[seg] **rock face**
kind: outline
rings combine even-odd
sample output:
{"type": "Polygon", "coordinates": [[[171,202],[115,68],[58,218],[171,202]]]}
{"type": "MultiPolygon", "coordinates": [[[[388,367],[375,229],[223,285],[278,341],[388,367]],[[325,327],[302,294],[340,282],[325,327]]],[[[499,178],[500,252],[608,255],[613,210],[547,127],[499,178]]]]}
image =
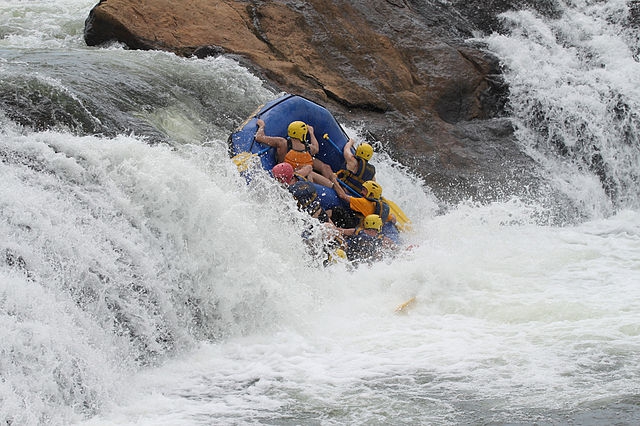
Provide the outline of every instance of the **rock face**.
{"type": "MultiPolygon", "coordinates": [[[[417,0],[316,0],[300,1],[182,0],[178,9],[171,0],[102,0],[91,12],[85,24],[85,40],[89,46],[116,40],[133,49],[162,49],[184,56],[226,54],[234,55],[280,90],[301,94],[326,105],[345,122],[365,123],[371,139],[391,147],[396,158],[419,173],[438,195],[447,199],[472,196],[491,198],[496,190],[510,185],[513,190],[532,177],[522,171],[531,169],[530,160],[516,147],[509,119],[502,118],[507,90],[501,82],[498,61],[480,47],[464,42],[479,27],[453,7],[417,0]]],[[[494,9],[509,7],[505,2],[496,2],[494,9]]],[[[473,4],[468,9],[471,16],[478,16],[473,4]]]]}

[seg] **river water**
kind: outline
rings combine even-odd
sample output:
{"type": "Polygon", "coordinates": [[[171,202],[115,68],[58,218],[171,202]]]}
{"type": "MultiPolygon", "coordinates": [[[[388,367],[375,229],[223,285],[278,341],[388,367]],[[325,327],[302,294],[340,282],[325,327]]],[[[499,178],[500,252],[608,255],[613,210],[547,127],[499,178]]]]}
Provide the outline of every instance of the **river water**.
{"type": "Polygon", "coordinates": [[[507,199],[489,204],[466,202],[443,212],[427,186],[382,151],[374,157],[386,196],[402,206],[416,227],[405,239],[415,247],[394,260],[354,271],[340,264],[323,269],[299,239],[303,221],[288,195],[276,189],[271,179],[258,173],[248,186],[226,154],[226,137],[256,106],[277,96],[239,64],[227,58],[185,59],[161,52],[126,51],[120,46],[87,49],[82,39],[83,23],[94,1],[0,1],[0,418],[7,424],[161,425],[260,424],[498,424],[637,424],[640,419],[640,247],[638,111],[640,96],[637,32],[628,25],[625,1],[573,2],[553,21],[523,10],[505,15],[511,34],[489,36],[483,41],[502,59],[511,89],[511,109],[519,140],[551,184],[582,210],[580,223],[556,224],[542,200],[507,199]],[[605,163],[607,191],[592,167],[595,155],[605,163]],[[415,296],[417,301],[404,313],[393,312],[396,305],[415,296]]]}

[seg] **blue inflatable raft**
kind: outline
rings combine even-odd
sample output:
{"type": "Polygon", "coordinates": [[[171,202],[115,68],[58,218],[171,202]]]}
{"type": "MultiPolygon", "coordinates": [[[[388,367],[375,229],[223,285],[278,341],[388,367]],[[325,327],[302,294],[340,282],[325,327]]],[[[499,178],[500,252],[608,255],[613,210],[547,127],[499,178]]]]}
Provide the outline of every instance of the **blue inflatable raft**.
{"type": "MultiPolygon", "coordinates": [[[[293,121],[300,120],[312,126],[316,137],[319,143],[320,149],[316,157],[331,166],[332,170],[337,171],[344,168],[345,163],[343,155],[343,149],[349,138],[341,126],[329,111],[322,106],[299,95],[286,94],[263,105],[254,113],[235,131],[231,135],[229,141],[232,156],[245,152],[259,155],[263,169],[270,170],[277,164],[276,149],[255,141],[254,137],[257,130],[257,120],[261,117],[265,122],[265,135],[287,137],[287,127],[293,121]],[[325,133],[329,139],[324,138],[325,133]]],[[[345,204],[339,198],[334,190],[315,183],[322,208],[329,209],[345,204]]]]}
{"type": "MultiPolygon", "coordinates": [[[[276,149],[255,141],[255,134],[257,130],[257,120],[262,119],[265,123],[265,135],[287,137],[288,125],[293,121],[299,120],[311,125],[319,145],[319,152],[314,156],[330,166],[335,173],[344,168],[345,164],[343,149],[349,139],[348,135],[329,111],[322,106],[299,95],[286,94],[261,106],[229,136],[230,152],[232,157],[245,153],[256,154],[259,158],[263,168],[270,171],[277,163],[276,149]]],[[[318,184],[314,184],[321,204],[325,211],[339,206],[348,207],[346,203],[337,196],[335,190],[318,184]]],[[[381,232],[398,243],[398,231],[395,225],[387,222],[381,232]]]]}

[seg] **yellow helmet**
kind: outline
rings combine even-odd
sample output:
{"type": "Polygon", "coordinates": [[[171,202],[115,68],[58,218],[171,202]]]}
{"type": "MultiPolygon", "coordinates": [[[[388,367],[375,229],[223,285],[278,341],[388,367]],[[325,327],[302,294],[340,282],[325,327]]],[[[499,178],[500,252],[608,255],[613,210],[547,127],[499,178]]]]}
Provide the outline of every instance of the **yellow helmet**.
{"type": "Polygon", "coordinates": [[[369,198],[379,199],[382,195],[382,188],[379,184],[374,181],[370,181],[363,182],[363,188],[365,188],[368,192],[366,197],[369,198]]]}
{"type": "Polygon", "coordinates": [[[302,140],[300,141],[305,141],[308,130],[306,123],[299,121],[294,121],[289,124],[288,129],[288,136],[292,138],[296,138],[302,140]]]}
{"type": "Polygon", "coordinates": [[[367,143],[361,143],[356,150],[355,156],[359,158],[361,158],[367,161],[368,161],[372,158],[373,154],[373,149],[371,145],[367,143]]]}
{"type": "Polygon", "coordinates": [[[375,214],[371,214],[371,215],[366,216],[364,220],[364,228],[367,229],[375,229],[379,232],[380,232],[383,225],[382,221],[379,215],[375,214]]]}

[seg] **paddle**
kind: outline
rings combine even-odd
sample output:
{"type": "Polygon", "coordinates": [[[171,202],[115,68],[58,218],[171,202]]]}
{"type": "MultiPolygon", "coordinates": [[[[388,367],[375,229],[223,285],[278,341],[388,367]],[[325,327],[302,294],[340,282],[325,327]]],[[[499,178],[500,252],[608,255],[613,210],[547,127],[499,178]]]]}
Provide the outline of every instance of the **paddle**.
{"type": "MultiPolygon", "coordinates": [[[[381,200],[388,204],[392,214],[393,213],[397,220],[396,225],[400,231],[409,231],[411,227],[411,221],[396,203],[382,196],[381,200]]],[[[354,196],[359,197],[363,196],[360,194],[341,180],[338,180],[343,187],[348,189],[354,196]]],[[[327,133],[323,134],[323,139],[327,140],[338,152],[342,152],[335,142],[331,140],[331,139],[327,133]]]]}
{"type": "Polygon", "coordinates": [[[243,172],[247,170],[251,164],[254,158],[256,158],[262,155],[271,149],[271,146],[263,149],[256,153],[246,152],[242,152],[232,157],[232,161],[236,164],[239,172],[243,172]]]}
{"type": "Polygon", "coordinates": [[[339,179],[336,180],[341,184],[342,188],[343,187],[349,191],[354,196],[361,199],[362,195],[348,185],[343,181],[339,179]]]}
{"type": "Polygon", "coordinates": [[[389,205],[390,210],[396,218],[396,225],[400,231],[410,231],[412,226],[411,221],[401,209],[397,204],[387,198],[381,197],[382,200],[389,205]]]}
{"type": "Polygon", "coordinates": [[[416,296],[412,297],[406,301],[396,306],[395,311],[397,313],[401,313],[406,312],[407,309],[412,305],[413,305],[416,300],[416,296]]]}
{"type": "Polygon", "coordinates": [[[343,151],[336,145],[334,141],[332,141],[327,132],[323,135],[323,139],[327,140],[334,148],[337,151],[342,154],[343,151]]]}

